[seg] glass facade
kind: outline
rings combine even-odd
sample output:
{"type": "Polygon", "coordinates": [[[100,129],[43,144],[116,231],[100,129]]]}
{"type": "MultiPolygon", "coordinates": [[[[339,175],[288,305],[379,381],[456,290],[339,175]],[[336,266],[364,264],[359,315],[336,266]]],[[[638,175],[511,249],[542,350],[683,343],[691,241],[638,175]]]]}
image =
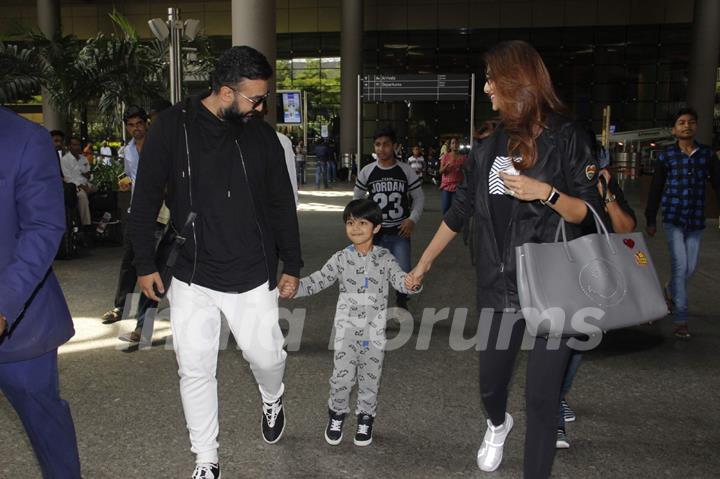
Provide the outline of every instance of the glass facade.
{"type": "Polygon", "coordinates": [[[320,136],[322,124],[328,125],[329,134],[332,139],[339,135],[340,94],[340,33],[307,33],[305,34],[279,34],[277,40],[277,88],[301,90],[307,92],[308,102],[308,138],[312,139],[320,136]]]}
{"type": "Polygon", "coordinates": [[[306,92],[308,100],[308,137],[313,138],[320,133],[322,123],[330,126],[331,136],[333,136],[332,130],[337,128],[337,120],[340,110],[340,57],[298,57],[291,59],[277,59],[276,64],[277,90],[301,90],[306,92]]]}
{"type": "MultiPolygon", "coordinates": [[[[503,40],[519,39],[528,41],[538,49],[549,69],[558,92],[577,119],[591,122],[593,129],[600,132],[603,106],[612,106],[612,122],[618,131],[666,126],[673,112],[682,106],[686,97],[690,42],[690,25],[641,25],[640,26],[461,30],[440,31],[368,32],[364,46],[364,71],[370,73],[476,73],[476,123],[493,116],[488,99],[482,92],[484,67],[481,56],[487,48],[503,40]]],[[[435,124],[433,139],[449,134],[468,135],[469,102],[453,102],[426,105],[407,105],[398,116],[397,107],[378,105],[365,111],[366,124],[376,116],[380,122],[391,122],[403,131],[409,143],[425,140],[427,124],[435,124]]]]}
{"type": "MultiPolygon", "coordinates": [[[[612,122],[619,131],[665,126],[673,112],[682,106],[686,98],[691,35],[690,24],[662,24],[656,25],[604,26],[514,29],[482,29],[365,31],[363,45],[363,74],[476,73],[475,123],[494,117],[487,98],[482,92],[484,75],[483,52],[500,40],[525,39],[536,47],[547,64],[559,93],[577,119],[589,122],[596,131],[600,131],[603,106],[612,106],[612,122]]],[[[457,134],[467,138],[469,132],[470,100],[447,102],[415,102],[365,103],[363,109],[364,150],[368,151],[372,132],[378,124],[390,124],[396,128],[403,143],[436,143],[444,136],[457,134]]],[[[339,111],[339,90],[322,82],[324,67],[319,59],[340,57],[340,34],[336,32],[323,33],[295,33],[278,35],[278,58],[283,61],[282,68],[287,69],[291,59],[312,59],[313,76],[320,79],[315,93],[311,93],[310,115],[334,115],[339,111]]],[[[333,69],[340,64],[333,62],[333,69]]]]}

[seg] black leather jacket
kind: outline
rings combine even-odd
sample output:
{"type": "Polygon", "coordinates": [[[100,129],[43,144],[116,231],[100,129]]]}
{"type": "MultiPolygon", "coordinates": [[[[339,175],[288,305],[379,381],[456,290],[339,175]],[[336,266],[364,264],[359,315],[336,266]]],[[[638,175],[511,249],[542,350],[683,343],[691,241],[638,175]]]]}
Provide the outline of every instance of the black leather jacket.
{"type": "MultiPolygon", "coordinates": [[[[510,308],[519,309],[516,276],[515,247],[529,242],[536,243],[553,242],[560,217],[554,210],[538,201],[527,202],[514,200],[503,251],[498,251],[488,200],[488,185],[489,171],[495,158],[495,153],[505,145],[498,145],[498,135],[494,134],[473,150],[466,164],[464,181],[458,188],[451,208],[444,217],[444,222],[455,232],[461,232],[467,217],[475,217],[474,241],[477,275],[477,296],[478,308],[492,308],[498,311],[510,308]]],[[[601,198],[597,189],[597,162],[592,152],[590,136],[576,123],[558,115],[550,115],[546,121],[548,128],[537,138],[538,158],[535,166],[521,173],[552,185],[560,192],[580,198],[589,203],[599,212],[603,211],[601,198]]],[[[582,231],[595,231],[593,216],[589,213],[580,225],[569,225],[568,232],[569,239],[580,236],[582,231]]],[[[553,272],[547,271],[547,279],[552,282],[553,272]]]]}

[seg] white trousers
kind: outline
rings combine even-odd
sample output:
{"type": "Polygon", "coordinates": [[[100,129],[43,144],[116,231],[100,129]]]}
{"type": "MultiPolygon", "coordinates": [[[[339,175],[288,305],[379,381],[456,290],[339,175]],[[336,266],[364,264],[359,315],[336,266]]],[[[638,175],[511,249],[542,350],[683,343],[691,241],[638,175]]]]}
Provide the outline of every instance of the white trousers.
{"type": "Polygon", "coordinates": [[[179,369],[181,398],[190,439],[192,452],[196,454],[196,463],[218,463],[218,405],[216,371],[221,325],[221,311],[226,318],[233,334],[251,368],[264,402],[275,402],[284,392],[283,377],[285,365],[286,353],[282,348],[284,340],[278,321],[278,289],[270,291],[267,283],[241,294],[219,292],[194,284],[190,285],[173,277],[168,293],[171,310],[171,323],[174,346],[179,369]]]}
{"type": "Polygon", "coordinates": [[[88,196],[86,192],[82,190],[78,190],[77,194],[78,204],[77,203],[80,220],[81,225],[86,226],[92,223],[91,219],[91,215],[88,196]]]}

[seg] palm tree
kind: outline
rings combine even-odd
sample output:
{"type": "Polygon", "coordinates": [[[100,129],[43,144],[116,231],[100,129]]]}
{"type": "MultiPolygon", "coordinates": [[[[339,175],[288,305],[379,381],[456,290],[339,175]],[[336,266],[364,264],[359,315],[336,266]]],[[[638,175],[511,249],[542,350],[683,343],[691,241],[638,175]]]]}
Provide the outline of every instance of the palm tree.
{"type": "MultiPolygon", "coordinates": [[[[52,38],[47,38],[44,34],[37,32],[28,32],[27,36],[37,57],[40,61],[39,80],[48,92],[50,102],[65,120],[65,124],[72,123],[72,119],[78,116],[84,120],[87,115],[87,102],[93,98],[92,93],[94,85],[92,76],[77,63],[77,58],[83,43],[73,35],[62,35],[58,33],[52,38]]],[[[83,130],[80,135],[86,136],[83,130]]],[[[81,125],[86,122],[81,121],[81,125]]]]}
{"type": "Polygon", "coordinates": [[[120,121],[125,105],[137,104],[141,105],[160,96],[163,89],[157,73],[163,68],[163,58],[156,55],[151,46],[140,42],[137,33],[126,18],[114,11],[109,15],[120,32],[109,35],[101,33],[89,40],[79,53],[77,59],[77,66],[93,79],[93,96],[98,99],[98,115],[108,123],[116,124],[120,121]]]}
{"type": "Polygon", "coordinates": [[[38,93],[42,83],[41,79],[42,63],[40,59],[32,48],[24,48],[18,45],[6,44],[0,41],[0,105],[29,99],[38,93]]]}
{"type": "MultiPolygon", "coordinates": [[[[168,71],[167,42],[140,42],[137,33],[127,19],[114,10],[110,16],[116,31],[110,34],[100,33],[84,42],[71,35],[48,38],[38,32],[26,32],[25,38],[29,45],[25,47],[0,43],[0,103],[25,99],[39,92],[41,85],[49,91],[51,104],[67,119],[66,123],[72,123],[75,118],[80,118],[81,135],[86,137],[88,106],[97,104],[97,117],[108,131],[122,130],[121,118],[126,105],[143,105],[154,99],[166,96],[168,71]]],[[[186,56],[186,69],[191,70],[197,75],[212,69],[213,62],[207,37],[199,36],[193,44],[197,59],[189,64],[186,56]]]]}

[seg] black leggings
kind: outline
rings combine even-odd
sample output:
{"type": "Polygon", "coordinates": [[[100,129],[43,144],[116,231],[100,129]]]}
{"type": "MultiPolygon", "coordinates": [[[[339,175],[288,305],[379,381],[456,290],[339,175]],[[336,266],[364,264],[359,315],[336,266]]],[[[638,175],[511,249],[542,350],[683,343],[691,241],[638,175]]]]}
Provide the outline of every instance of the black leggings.
{"type": "MultiPolygon", "coordinates": [[[[524,462],[524,479],[544,479],[549,477],[556,448],[555,444],[559,410],[558,405],[562,381],[571,352],[566,339],[556,341],[537,338],[528,355],[527,364],[526,390],[527,427],[525,439],[524,462]]],[[[512,314],[495,313],[492,317],[481,317],[480,326],[483,337],[488,337],[487,347],[481,348],[479,373],[481,396],[486,412],[494,426],[500,425],[504,422],[508,395],[508,386],[513,372],[515,359],[522,344],[526,321],[520,317],[512,314]]]]}

